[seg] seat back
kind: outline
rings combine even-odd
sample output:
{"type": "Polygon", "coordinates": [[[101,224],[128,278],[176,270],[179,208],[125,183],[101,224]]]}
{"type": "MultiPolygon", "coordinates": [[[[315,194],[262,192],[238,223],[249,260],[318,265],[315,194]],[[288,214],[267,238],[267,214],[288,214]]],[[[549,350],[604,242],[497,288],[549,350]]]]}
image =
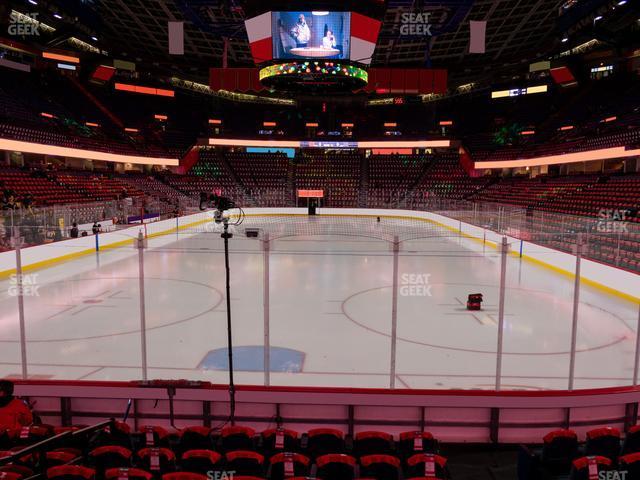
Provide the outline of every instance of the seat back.
{"type": "Polygon", "coordinates": [[[281,480],[290,478],[293,476],[304,476],[309,474],[311,462],[309,458],[301,454],[295,453],[280,453],[271,457],[269,461],[270,465],[270,469],[269,478],[272,480],[281,480]]]}
{"type": "Polygon", "coordinates": [[[384,455],[392,453],[394,449],[393,436],[385,432],[371,431],[364,431],[356,434],[354,442],[354,451],[358,457],[377,454],[384,455]]]}
{"type": "Polygon", "coordinates": [[[569,478],[572,480],[600,480],[600,472],[613,471],[613,463],[611,459],[600,456],[590,456],[588,457],[582,457],[574,460],[569,478]]]}
{"type": "Polygon", "coordinates": [[[420,476],[432,478],[443,479],[448,478],[447,461],[444,457],[436,454],[427,454],[424,453],[411,456],[407,461],[406,469],[409,476],[420,476]]]}
{"type": "Polygon", "coordinates": [[[316,460],[316,464],[318,468],[317,473],[318,478],[336,480],[353,480],[355,475],[356,461],[354,457],[344,454],[329,454],[318,457],[316,460]]]}
{"type": "Polygon", "coordinates": [[[369,455],[360,458],[361,470],[361,474],[364,478],[369,476],[378,480],[398,480],[401,476],[400,461],[397,457],[390,455],[369,455]]]}
{"type": "Polygon", "coordinates": [[[432,453],[434,454],[439,452],[438,442],[430,432],[416,431],[411,431],[409,432],[404,432],[400,434],[399,449],[400,455],[404,458],[408,458],[413,455],[419,453],[432,453]]]}
{"type": "Polygon", "coordinates": [[[258,476],[264,474],[264,458],[261,454],[251,451],[235,450],[225,454],[228,471],[234,471],[236,475],[254,475],[258,476]]]}
{"type": "Polygon", "coordinates": [[[321,428],[319,429],[313,429],[308,432],[308,449],[312,456],[316,458],[324,455],[331,454],[343,453],[345,448],[344,437],[340,430],[325,428],[321,428]]]}

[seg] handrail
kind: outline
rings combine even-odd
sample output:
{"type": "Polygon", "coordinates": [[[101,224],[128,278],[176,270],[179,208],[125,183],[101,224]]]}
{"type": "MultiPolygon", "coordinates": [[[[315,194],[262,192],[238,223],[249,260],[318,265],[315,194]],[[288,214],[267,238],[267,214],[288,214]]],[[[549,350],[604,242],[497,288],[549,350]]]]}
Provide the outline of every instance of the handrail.
{"type": "Polygon", "coordinates": [[[71,432],[63,432],[61,433],[26,447],[23,449],[15,452],[8,456],[0,458],[0,466],[3,466],[14,461],[19,459],[24,456],[37,451],[51,444],[55,443],[61,439],[71,436],[71,432]]]}
{"type": "Polygon", "coordinates": [[[15,452],[8,456],[0,458],[0,466],[3,466],[34,452],[42,450],[48,446],[68,437],[74,437],[92,433],[96,431],[112,424],[116,420],[112,419],[100,422],[94,425],[80,429],[74,432],[70,431],[63,432],[36,443],[28,446],[21,450],[15,452]]]}

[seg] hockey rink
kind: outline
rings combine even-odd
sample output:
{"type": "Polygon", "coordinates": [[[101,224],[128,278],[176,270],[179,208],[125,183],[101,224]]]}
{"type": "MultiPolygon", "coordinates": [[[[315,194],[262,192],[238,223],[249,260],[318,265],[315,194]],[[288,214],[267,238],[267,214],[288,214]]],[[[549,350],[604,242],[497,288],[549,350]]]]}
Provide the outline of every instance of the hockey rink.
{"type": "MultiPolygon", "coordinates": [[[[231,297],[236,378],[237,384],[389,388],[392,368],[393,236],[399,235],[397,318],[397,345],[394,382],[396,388],[493,389],[495,384],[501,254],[493,247],[430,223],[404,223],[400,220],[301,218],[290,224],[275,218],[248,217],[231,240],[231,297]],[[471,292],[485,295],[482,311],[467,311],[466,300],[471,292]],[[269,234],[268,252],[262,239],[245,238],[244,228],[254,226],[269,234]],[[270,345],[270,374],[264,375],[264,346],[270,345]]],[[[26,278],[31,285],[24,298],[27,366],[29,379],[130,380],[142,378],[139,253],[130,245],[103,251],[30,272],[26,278]]],[[[227,383],[224,249],[218,228],[207,225],[150,239],[144,253],[144,279],[148,379],[188,379],[227,383]]],[[[569,370],[574,279],[512,255],[507,258],[502,389],[566,389],[569,370]]],[[[592,388],[632,384],[638,305],[583,284],[580,295],[575,388],[592,388]]],[[[21,357],[18,303],[12,278],[0,281],[0,377],[21,377],[21,357]]]]}

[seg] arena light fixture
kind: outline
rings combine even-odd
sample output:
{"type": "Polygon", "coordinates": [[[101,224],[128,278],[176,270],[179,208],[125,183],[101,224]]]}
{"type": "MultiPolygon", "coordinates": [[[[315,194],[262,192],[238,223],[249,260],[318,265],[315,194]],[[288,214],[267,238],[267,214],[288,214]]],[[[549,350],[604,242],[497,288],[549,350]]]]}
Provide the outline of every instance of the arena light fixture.
{"type": "Polygon", "coordinates": [[[451,141],[447,139],[429,140],[393,141],[386,140],[374,141],[344,142],[302,142],[298,140],[272,140],[225,138],[208,138],[208,146],[257,147],[280,148],[327,148],[328,143],[334,145],[338,143],[344,144],[344,148],[377,149],[420,148],[449,148],[451,145],[451,141]]]}
{"type": "Polygon", "coordinates": [[[116,90],[124,91],[141,94],[153,95],[170,97],[174,97],[175,92],[171,90],[162,89],[129,84],[119,83],[118,82],[113,85],[116,90]]]}
{"type": "Polygon", "coordinates": [[[77,57],[75,57],[68,55],[59,54],[51,52],[42,52],[42,57],[48,59],[71,63],[80,63],[80,59],[77,57]]]}
{"type": "Polygon", "coordinates": [[[59,146],[5,139],[0,139],[0,150],[5,150],[42,155],[49,155],[63,157],[87,159],[119,163],[125,163],[151,165],[174,166],[179,166],[179,158],[173,158],[147,157],[122,154],[115,154],[106,152],[72,148],[59,146]]]}
{"type": "Polygon", "coordinates": [[[329,15],[330,12],[326,11],[312,11],[312,15],[315,16],[324,16],[329,15]]]}
{"type": "Polygon", "coordinates": [[[475,162],[475,169],[495,169],[529,167],[548,165],[554,165],[576,163],[580,163],[592,161],[600,161],[610,159],[627,158],[640,155],[640,149],[631,149],[627,150],[625,146],[624,146],[564,154],[560,154],[537,157],[525,159],[507,160],[492,160],[475,162]]]}

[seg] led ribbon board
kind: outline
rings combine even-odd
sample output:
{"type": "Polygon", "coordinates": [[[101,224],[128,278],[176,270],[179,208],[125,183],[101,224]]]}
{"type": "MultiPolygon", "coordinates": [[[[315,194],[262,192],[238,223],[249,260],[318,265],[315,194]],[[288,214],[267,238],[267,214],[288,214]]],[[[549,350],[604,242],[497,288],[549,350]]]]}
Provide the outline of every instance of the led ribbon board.
{"type": "Polygon", "coordinates": [[[345,84],[353,89],[362,88],[368,84],[368,74],[366,70],[356,66],[343,63],[319,60],[311,61],[294,61],[270,65],[259,70],[259,80],[266,86],[272,86],[286,84],[345,84]]]}

